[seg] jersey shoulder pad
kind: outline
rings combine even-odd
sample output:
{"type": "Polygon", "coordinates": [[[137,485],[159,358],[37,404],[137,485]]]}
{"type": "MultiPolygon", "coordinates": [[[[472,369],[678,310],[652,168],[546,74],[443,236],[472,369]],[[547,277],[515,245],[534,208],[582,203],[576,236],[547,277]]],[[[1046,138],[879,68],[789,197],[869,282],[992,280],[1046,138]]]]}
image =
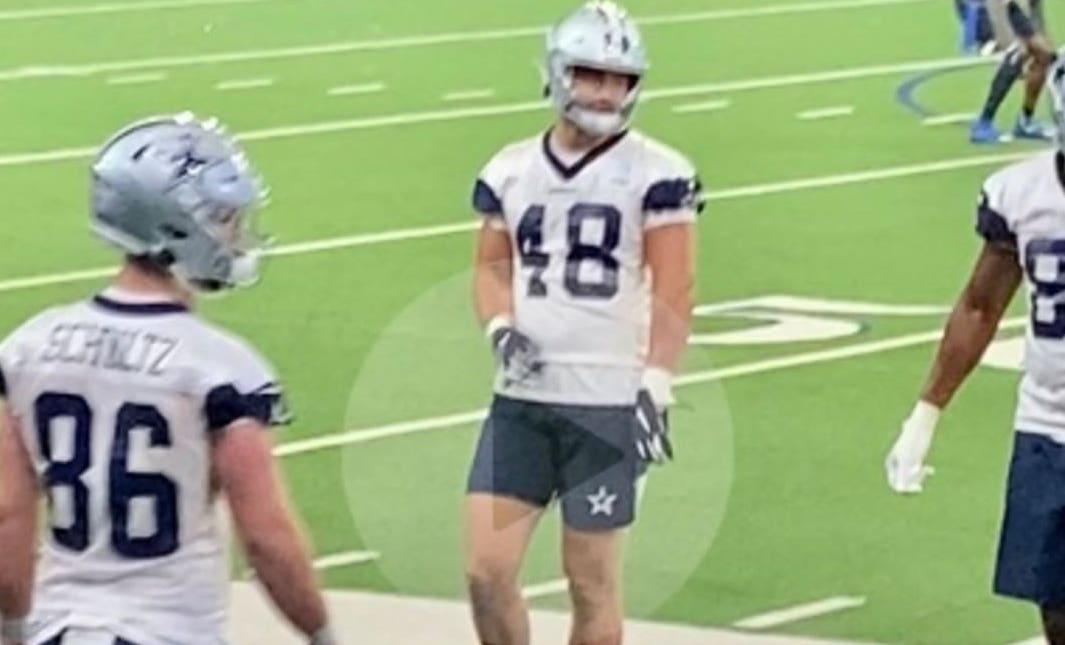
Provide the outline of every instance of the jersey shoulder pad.
{"type": "Polygon", "coordinates": [[[472,198],[473,209],[482,214],[497,214],[503,212],[503,199],[506,190],[522,172],[527,162],[530,152],[537,149],[538,139],[532,138],[509,144],[496,153],[485,165],[479,174],[475,182],[472,198]]]}
{"type": "Polygon", "coordinates": [[[694,165],[688,158],[673,147],[640,133],[634,133],[636,141],[640,148],[640,159],[645,179],[644,183],[643,208],[644,212],[674,211],[678,210],[700,212],[704,206],[703,186],[694,165]]]}
{"type": "MultiPolygon", "coordinates": [[[[1002,168],[988,177],[983,184],[978,200],[976,229],[988,241],[1015,243],[1017,222],[1021,219],[1034,199],[1039,199],[1041,187],[1047,185],[1048,175],[1056,173],[1054,153],[1043,153],[1002,168]]],[[[1050,183],[1057,185],[1057,179],[1052,177],[1050,183]]]]}
{"type": "Polygon", "coordinates": [[[197,319],[195,323],[202,327],[195,345],[196,359],[202,366],[201,388],[205,398],[205,411],[211,430],[222,429],[241,417],[252,417],[269,426],[285,425],[291,422],[292,416],[285,399],[284,391],[273,367],[251,344],[237,335],[197,319]]]}

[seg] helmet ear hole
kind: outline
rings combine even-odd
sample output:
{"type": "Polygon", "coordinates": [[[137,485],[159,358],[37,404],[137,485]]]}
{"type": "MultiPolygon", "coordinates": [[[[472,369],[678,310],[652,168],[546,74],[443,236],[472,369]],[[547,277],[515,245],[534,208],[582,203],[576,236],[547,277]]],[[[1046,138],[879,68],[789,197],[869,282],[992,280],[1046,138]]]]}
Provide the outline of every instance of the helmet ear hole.
{"type": "Polygon", "coordinates": [[[138,268],[142,271],[149,274],[161,277],[166,277],[170,275],[169,268],[174,262],[173,256],[167,251],[163,251],[157,254],[127,255],[127,261],[138,268]]]}
{"type": "Polygon", "coordinates": [[[169,239],[174,240],[184,240],[188,238],[188,234],[186,231],[179,229],[168,223],[164,223],[159,226],[160,232],[169,239]]]}
{"type": "Polygon", "coordinates": [[[150,258],[157,264],[164,267],[168,267],[174,263],[176,259],[173,253],[168,250],[164,250],[150,258]]]}

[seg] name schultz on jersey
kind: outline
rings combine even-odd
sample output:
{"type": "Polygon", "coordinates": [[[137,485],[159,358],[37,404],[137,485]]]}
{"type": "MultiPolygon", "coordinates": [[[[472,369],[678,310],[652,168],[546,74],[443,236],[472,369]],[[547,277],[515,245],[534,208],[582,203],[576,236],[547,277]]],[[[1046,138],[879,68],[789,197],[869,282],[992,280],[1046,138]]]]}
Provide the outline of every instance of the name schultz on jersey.
{"type": "Polygon", "coordinates": [[[39,355],[39,362],[46,363],[80,364],[107,370],[115,370],[128,373],[140,373],[150,376],[162,376],[170,358],[178,347],[179,343],[177,339],[134,328],[128,329],[82,322],[74,323],[61,322],[54,325],[47,336],[47,342],[39,355]]]}

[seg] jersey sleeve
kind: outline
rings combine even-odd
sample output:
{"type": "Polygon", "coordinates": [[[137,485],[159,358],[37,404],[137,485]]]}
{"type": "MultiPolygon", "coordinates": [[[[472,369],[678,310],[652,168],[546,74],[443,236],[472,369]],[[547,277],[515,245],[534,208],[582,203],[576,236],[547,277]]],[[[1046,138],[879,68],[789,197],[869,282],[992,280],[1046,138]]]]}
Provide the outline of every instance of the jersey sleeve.
{"type": "Polygon", "coordinates": [[[1012,219],[1015,214],[1011,212],[1007,182],[1002,174],[997,174],[990,177],[984,184],[979,197],[976,218],[976,232],[987,242],[1016,249],[1017,241],[1012,219]]]}
{"type": "Polygon", "coordinates": [[[642,209],[644,217],[644,228],[649,229],[671,224],[694,222],[698,214],[703,210],[705,203],[702,184],[694,167],[687,159],[677,153],[670,151],[653,163],[642,199],[642,209]]]}
{"type": "Polygon", "coordinates": [[[473,209],[482,216],[502,225],[504,221],[504,193],[507,183],[508,170],[507,151],[504,150],[494,156],[485,166],[475,180],[471,198],[473,209]]]}
{"type": "Polygon", "coordinates": [[[0,341],[0,400],[13,398],[15,394],[19,368],[30,359],[30,343],[28,339],[38,336],[48,329],[49,322],[54,313],[54,309],[48,309],[26,321],[0,341]]]}
{"type": "Polygon", "coordinates": [[[204,411],[210,432],[221,431],[240,418],[252,418],[269,427],[286,425],[292,422],[292,415],[286,401],[284,391],[273,367],[253,349],[241,341],[234,340],[223,352],[220,346],[217,362],[205,384],[204,411]]]}

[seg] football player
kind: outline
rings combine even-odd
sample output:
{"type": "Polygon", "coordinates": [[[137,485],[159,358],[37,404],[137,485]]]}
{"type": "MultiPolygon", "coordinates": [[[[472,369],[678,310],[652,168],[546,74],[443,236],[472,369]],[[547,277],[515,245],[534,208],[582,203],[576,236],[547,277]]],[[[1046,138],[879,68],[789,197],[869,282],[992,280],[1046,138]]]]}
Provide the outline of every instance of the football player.
{"type": "Polygon", "coordinates": [[[48,309],[22,325],[0,344],[0,632],[3,645],[205,645],[225,643],[229,558],[217,503],[224,495],[249,563],[279,609],[313,644],[334,643],[304,538],[293,515],[272,454],[269,427],[287,421],[282,391],[271,367],[248,343],[194,315],[194,294],[250,284],[256,280],[259,242],[252,223],[262,190],[243,153],[215,123],[182,115],[135,122],[107,141],[92,165],[92,229],[125,254],[125,262],[110,286],[87,300],[48,309]],[[44,539],[37,559],[38,501],[42,494],[49,500],[44,539]]]}
{"type": "Polygon", "coordinates": [[[1050,70],[1049,87],[1058,134],[1058,147],[996,172],[984,183],[975,228],[985,241],[968,282],[950,316],[931,373],[886,462],[888,484],[899,493],[919,493],[930,470],[925,461],[940,414],[977,363],[994,336],[1001,317],[1022,280],[1029,301],[1024,368],[1015,418],[1015,436],[994,580],[995,592],[1038,604],[1050,644],[1065,645],[1065,499],[1065,152],[1065,65],[1060,57],[1050,70]]]}
{"type": "Polygon", "coordinates": [[[1013,137],[1028,139],[1049,139],[1052,135],[1049,128],[1034,119],[1034,112],[1045,81],[1048,68],[1054,60],[1055,54],[1046,31],[1042,0],[986,0],[986,15],[998,51],[1004,52],[1004,56],[992,80],[988,96],[978,118],[970,128],[970,140],[974,143],[986,144],[999,142],[1002,138],[994,123],[995,115],[1013,85],[1023,74],[1025,78],[1025,94],[1021,110],[1013,129],[1013,137]]]}
{"type": "Polygon", "coordinates": [[[529,642],[528,619],[518,585],[520,566],[533,529],[549,502],[558,499],[563,519],[562,554],[573,606],[572,644],[610,645],[621,642],[623,613],[619,577],[623,530],[634,521],[637,481],[647,465],[672,458],[665,411],[674,402],[670,384],[688,337],[693,291],[695,219],[702,204],[699,180],[689,160],[670,148],[629,128],[648,64],[638,28],[614,2],[589,2],[549,31],[546,49],[547,94],[558,116],[548,131],[507,146],[491,158],[474,185],[473,204],[482,219],[475,268],[475,308],[498,362],[495,395],[471,464],[465,510],[468,589],[480,642],[495,645],[522,645],[529,642]]]}

